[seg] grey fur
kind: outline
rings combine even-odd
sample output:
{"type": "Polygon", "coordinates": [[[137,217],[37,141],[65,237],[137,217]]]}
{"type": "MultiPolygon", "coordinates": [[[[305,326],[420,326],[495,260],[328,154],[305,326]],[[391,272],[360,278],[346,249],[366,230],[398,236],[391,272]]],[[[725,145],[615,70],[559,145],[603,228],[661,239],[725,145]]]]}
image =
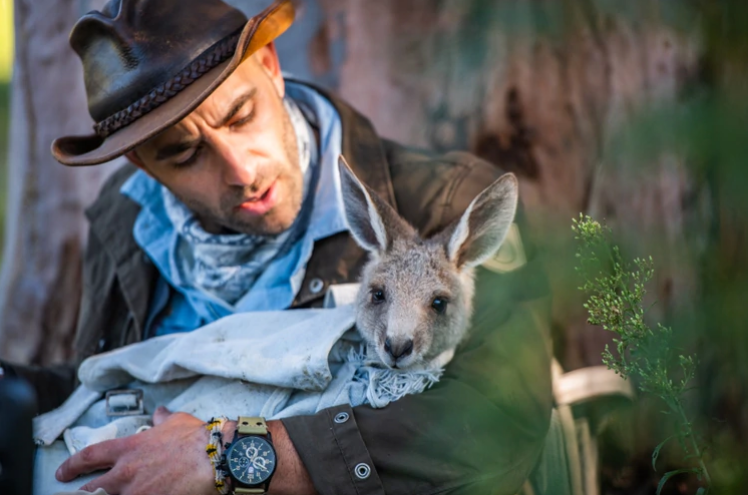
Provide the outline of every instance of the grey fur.
{"type": "Polygon", "coordinates": [[[357,179],[341,155],[339,166],[346,216],[352,235],[362,248],[370,252],[370,259],[363,271],[360,290],[357,296],[357,329],[386,366],[399,368],[418,369],[442,368],[451,359],[457,346],[465,337],[469,327],[474,289],[473,271],[475,267],[493,255],[503,242],[515,216],[518,194],[518,183],[514,174],[505,174],[478,195],[459,219],[429,239],[424,239],[387,204],[357,179]],[[431,306],[436,297],[447,298],[446,310],[441,314],[431,306]],[[413,344],[412,353],[394,358],[410,340],[413,344]],[[384,300],[376,303],[374,297],[381,289],[384,300]],[[387,339],[392,352],[388,352],[385,343],[387,339]]]}

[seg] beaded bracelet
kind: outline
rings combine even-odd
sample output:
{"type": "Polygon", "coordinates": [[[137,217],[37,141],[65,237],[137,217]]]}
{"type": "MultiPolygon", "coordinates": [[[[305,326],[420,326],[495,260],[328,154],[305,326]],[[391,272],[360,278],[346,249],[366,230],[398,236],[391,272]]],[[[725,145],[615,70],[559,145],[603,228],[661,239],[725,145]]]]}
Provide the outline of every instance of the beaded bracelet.
{"type": "Polygon", "coordinates": [[[226,417],[219,417],[217,418],[211,418],[206,425],[206,429],[210,432],[210,437],[209,442],[206,448],[207,453],[214,471],[215,479],[215,486],[218,492],[222,495],[226,495],[230,489],[226,481],[226,474],[221,465],[223,445],[222,440],[222,428],[228,420],[226,417]]]}

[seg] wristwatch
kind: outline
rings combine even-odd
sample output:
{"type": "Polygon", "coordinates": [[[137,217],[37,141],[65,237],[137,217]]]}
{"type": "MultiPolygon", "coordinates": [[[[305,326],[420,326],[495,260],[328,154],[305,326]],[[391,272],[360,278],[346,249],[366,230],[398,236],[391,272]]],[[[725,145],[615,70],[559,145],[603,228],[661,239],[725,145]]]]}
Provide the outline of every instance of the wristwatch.
{"type": "Polygon", "coordinates": [[[228,474],[231,481],[231,494],[262,494],[266,493],[277,465],[277,456],[264,418],[258,417],[239,417],[234,440],[227,447],[223,456],[223,470],[228,474]]]}

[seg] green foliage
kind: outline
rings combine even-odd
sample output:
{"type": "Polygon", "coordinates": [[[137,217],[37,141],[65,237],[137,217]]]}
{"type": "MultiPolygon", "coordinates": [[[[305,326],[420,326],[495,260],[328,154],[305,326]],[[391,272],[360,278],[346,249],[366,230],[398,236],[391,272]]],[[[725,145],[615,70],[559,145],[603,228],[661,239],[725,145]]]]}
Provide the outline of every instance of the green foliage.
{"type": "Polygon", "coordinates": [[[583,284],[579,289],[588,297],[584,306],[589,315],[588,322],[614,333],[615,353],[607,345],[603,353],[603,362],[623,378],[634,380],[640,390],[660,397],[668,407],[666,413],[670,414],[678,432],[662,442],[653,451],[652,462],[654,469],[661,449],[673,437],[678,438],[686,459],[696,459],[698,467],[681,469],[665,473],[657,488],[658,495],[669,478],[680,473],[694,473],[707,484],[703,494],[709,494],[711,482],[696,435],[683,407],[683,397],[695,375],[697,361],[693,356],[677,353],[672,344],[672,329],[658,323],[653,329],[645,319],[647,308],[645,304],[646,286],[654,276],[653,259],[636,258],[629,264],[623,257],[618,246],[612,243],[610,230],[588,216],[580,215],[579,221],[574,218],[572,228],[578,243],[576,271],[582,276],[583,284]]]}

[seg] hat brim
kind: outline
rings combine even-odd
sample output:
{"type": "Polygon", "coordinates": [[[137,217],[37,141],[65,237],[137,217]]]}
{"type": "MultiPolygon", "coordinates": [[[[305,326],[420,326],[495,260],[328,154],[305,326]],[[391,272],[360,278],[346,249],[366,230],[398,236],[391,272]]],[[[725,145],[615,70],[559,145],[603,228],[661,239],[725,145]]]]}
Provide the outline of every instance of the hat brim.
{"type": "Polygon", "coordinates": [[[272,41],[288,29],[294,19],[294,8],[290,0],[283,0],[273,4],[264,11],[248,20],[240,35],[234,55],[199,78],[176,95],[136,121],[104,138],[96,134],[84,136],[69,136],[56,139],[52,144],[52,153],[55,159],[67,166],[87,166],[100,164],[121,156],[155,136],[165,129],[179,122],[196,108],[221,84],[234,72],[239,65],[255,52],[272,41]]]}

